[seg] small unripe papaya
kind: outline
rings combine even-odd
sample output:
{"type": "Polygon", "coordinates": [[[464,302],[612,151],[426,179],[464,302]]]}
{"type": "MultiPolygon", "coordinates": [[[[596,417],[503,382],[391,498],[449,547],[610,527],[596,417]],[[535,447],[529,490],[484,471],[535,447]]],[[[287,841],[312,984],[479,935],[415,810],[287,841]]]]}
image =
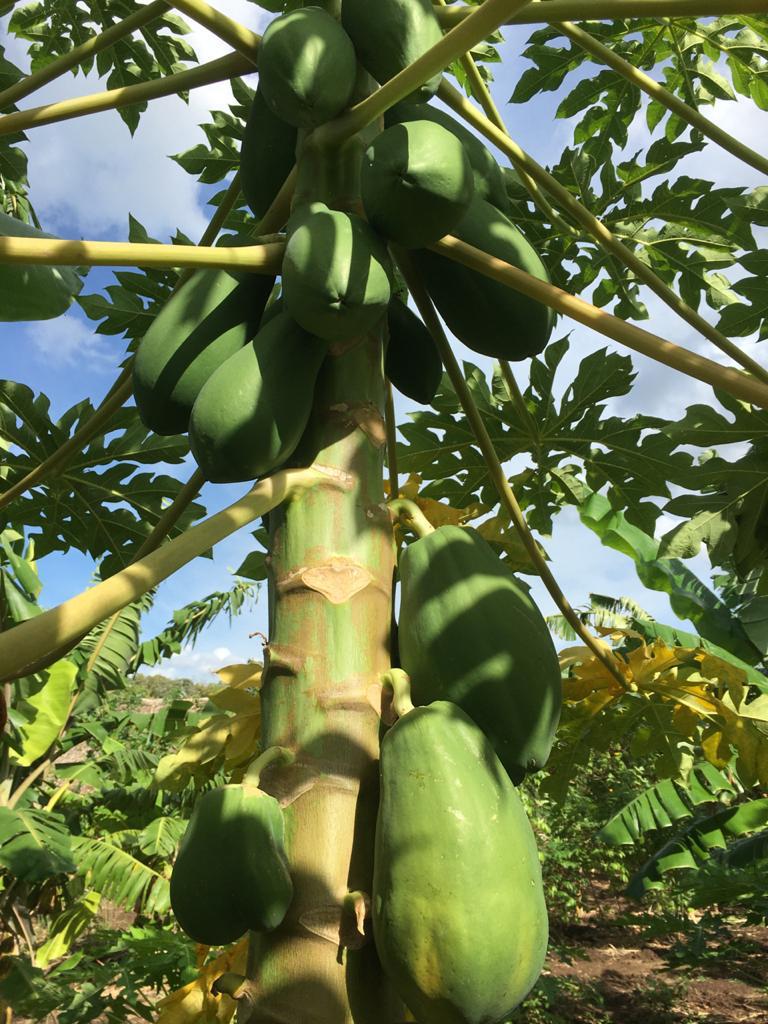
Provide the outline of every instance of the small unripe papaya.
{"type": "Polygon", "coordinates": [[[171,907],[181,928],[196,942],[207,945],[223,945],[237,940],[247,931],[267,931],[276,928],[284,918],[293,896],[293,888],[284,847],[284,826],[282,810],[276,799],[247,782],[239,785],[228,785],[207,792],[198,799],[173,867],[170,884],[171,907]]]}
{"type": "Polygon", "coordinates": [[[226,360],[207,381],[194,404],[190,420],[190,444],[193,456],[207,479],[213,482],[247,482],[272,472],[293,454],[305,429],[311,410],[316,377],[327,350],[327,345],[303,329],[286,313],[279,313],[261,328],[253,341],[226,360]]]}
{"type": "Polygon", "coordinates": [[[464,149],[457,137],[440,125],[428,120],[415,120],[389,127],[378,136],[364,154],[361,170],[361,195],[368,222],[382,235],[407,248],[428,246],[450,232],[463,216],[474,194],[472,169],[464,149]]]}
{"type": "Polygon", "coordinates": [[[330,341],[344,341],[363,335],[374,328],[386,310],[391,294],[392,266],[385,244],[363,219],[353,214],[329,208],[324,203],[316,202],[303,207],[291,218],[282,267],[282,285],[285,308],[308,332],[330,341]]]}
{"type": "Polygon", "coordinates": [[[294,10],[271,21],[263,36],[259,52],[259,74],[260,88],[267,104],[276,115],[295,127],[310,130],[340,113],[347,105],[353,92],[357,71],[357,60],[352,42],[338,21],[320,7],[310,6],[294,10]]]}

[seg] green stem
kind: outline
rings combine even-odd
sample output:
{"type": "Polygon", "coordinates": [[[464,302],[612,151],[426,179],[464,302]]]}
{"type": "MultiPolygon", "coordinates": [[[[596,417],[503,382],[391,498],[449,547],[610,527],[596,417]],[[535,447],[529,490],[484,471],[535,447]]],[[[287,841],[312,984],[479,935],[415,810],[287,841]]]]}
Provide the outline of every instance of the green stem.
{"type": "Polygon", "coordinates": [[[518,160],[529,174],[591,235],[609,252],[628,268],[686,322],[761,381],[768,382],[768,372],[708,322],[685,302],[627,247],[616,238],[611,231],[550,174],[507,135],[502,132],[444,79],[439,87],[438,95],[452,109],[463,117],[507,155],[518,160]]]}
{"type": "MultiPolygon", "coordinates": [[[[765,0],[534,0],[517,13],[507,17],[505,24],[531,24],[548,23],[566,20],[614,20],[618,18],[655,18],[667,16],[684,18],[713,17],[731,14],[765,14],[765,0]]],[[[476,8],[465,4],[452,4],[446,8],[436,6],[435,12],[443,27],[451,27],[469,17],[476,8]]]]}
{"type": "Polygon", "coordinates": [[[484,459],[490,479],[518,534],[535,568],[557,606],[574,630],[622,687],[627,684],[609,648],[591,634],[586,629],[558,584],[539,550],[504,471],[482,418],[446,336],[430,298],[407,253],[398,249],[397,261],[423,321],[432,335],[484,459]]]}
{"type": "Polygon", "coordinates": [[[0,136],[107,110],[120,108],[133,104],[171,95],[244,75],[253,71],[252,61],[238,53],[231,53],[212,61],[159,79],[65,100],[19,111],[0,117],[0,136]]]}
{"type": "Polygon", "coordinates": [[[218,977],[212,985],[211,990],[214,994],[224,994],[235,1000],[239,999],[243,993],[247,980],[244,976],[231,972],[226,972],[218,977]]]}
{"type": "Polygon", "coordinates": [[[389,481],[389,492],[392,499],[398,498],[399,492],[398,467],[396,445],[396,422],[392,384],[388,380],[386,384],[385,407],[385,419],[387,442],[387,461],[389,481]]]}
{"type": "Polygon", "coordinates": [[[485,0],[462,21],[444,35],[442,39],[406,68],[391,78],[379,89],[338,118],[317,128],[314,133],[318,144],[329,147],[361,131],[390,108],[451,64],[455,60],[491,35],[507,18],[526,5],[529,0],[485,0]]]}
{"type": "Polygon", "coordinates": [[[419,538],[426,536],[432,533],[435,529],[422,512],[416,503],[406,498],[396,498],[388,502],[388,506],[397,518],[404,522],[416,533],[419,538]]]}
{"type": "Polygon", "coordinates": [[[248,767],[243,780],[243,785],[259,788],[262,771],[271,764],[277,761],[283,761],[291,764],[295,759],[295,755],[289,748],[278,745],[274,745],[263,751],[248,767]]]}
{"type": "Polygon", "coordinates": [[[264,515],[296,493],[324,482],[332,487],[344,487],[346,482],[311,467],[304,470],[284,470],[259,482],[242,498],[106,580],[38,616],[20,623],[10,630],[0,634],[0,663],[2,667],[2,680],[19,678],[27,673],[29,667],[52,650],[76,640],[110,615],[134,601],[212,546],[257,518],[264,515]]]}
{"type": "Polygon", "coordinates": [[[257,65],[261,37],[203,0],[167,0],[169,6],[176,8],[207,29],[214,35],[231,46],[236,51],[257,65]]]}
{"type": "Polygon", "coordinates": [[[415,709],[411,698],[411,690],[410,677],[401,669],[393,668],[382,676],[382,685],[391,689],[393,696],[393,707],[399,718],[415,709]]]}

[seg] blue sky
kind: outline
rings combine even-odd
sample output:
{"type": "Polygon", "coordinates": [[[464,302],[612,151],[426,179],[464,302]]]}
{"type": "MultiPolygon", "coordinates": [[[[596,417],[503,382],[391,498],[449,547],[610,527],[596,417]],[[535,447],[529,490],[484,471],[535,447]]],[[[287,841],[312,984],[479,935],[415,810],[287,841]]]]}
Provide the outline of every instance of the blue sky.
{"type": "MultiPolygon", "coordinates": [[[[44,227],[64,238],[127,239],[129,211],[142,222],[151,236],[167,241],[178,227],[192,238],[200,236],[212,211],[204,203],[212,188],[199,185],[168,157],[204,140],[198,125],[207,119],[209,109],[225,108],[232,95],[226,83],[191,91],[189,106],[172,97],[151,102],[133,139],[115,111],[31,130],[26,148],[30,159],[31,197],[44,227]]],[[[57,414],[85,396],[97,403],[111,384],[124,351],[122,340],[93,334],[91,324],[76,306],[65,317],[29,325],[0,324],[3,376],[47,393],[57,414]]],[[[586,602],[589,592],[631,596],[662,621],[675,622],[665,596],[642,589],[629,559],[604,548],[569,509],[556,519],[554,536],[543,539],[555,575],[574,606],[586,602]]],[[[524,107],[507,104],[514,83],[528,64],[520,55],[532,27],[506,28],[503,71],[494,65],[493,94],[514,137],[543,164],[554,162],[570,139],[571,124],[553,117],[561,94],[549,93],[524,107]]],[[[213,682],[212,669],[260,655],[260,643],[247,634],[266,628],[266,593],[252,611],[229,624],[223,619],[204,634],[195,650],[184,652],[159,668],[165,673],[213,682]]],[[[154,609],[145,619],[146,636],[162,629],[175,607],[215,590],[230,587],[233,573],[250,548],[250,534],[243,532],[218,545],[213,561],[198,559],[161,586],[154,609]]],[[[674,418],[693,402],[712,402],[711,389],[638,356],[632,356],[638,378],[633,392],[613,410],[625,416],[637,411],[674,418]]],[[[76,552],[46,557],[39,566],[44,588],[41,599],[48,608],[88,586],[93,569],[91,560],[76,552]]],[[[724,186],[765,184],[757,173],[712,145],[703,152],[686,159],[681,169],[724,186]]],[[[746,139],[768,138],[768,115],[747,102],[718,103],[709,116],[722,126],[746,139]]],[[[647,300],[652,318],[644,324],[656,333],[720,361],[726,360],[653,297],[647,300]]],[[[559,376],[564,383],[572,379],[580,359],[597,348],[620,349],[611,342],[561,319],[555,336],[571,331],[571,349],[559,376]]],[[[105,88],[98,78],[68,75],[21,102],[31,106],[105,88]]],[[[246,0],[218,0],[221,9],[258,32],[270,16],[246,0]]],[[[202,499],[212,513],[244,492],[245,486],[206,485],[202,499]]],[[[224,54],[228,47],[200,28],[189,37],[202,62],[224,54]]],[[[24,47],[6,33],[7,17],[0,21],[9,59],[26,69],[24,47]]],[[[113,279],[112,270],[95,268],[86,280],[84,294],[96,292],[113,279]]],[[[538,579],[533,581],[534,595],[546,615],[556,610],[538,579]]],[[[631,136],[627,152],[639,150],[650,138],[642,125],[631,136]]],[[[709,579],[708,561],[702,555],[688,564],[704,579],[709,579]]],[[[491,363],[457,345],[457,354],[489,369],[491,363]]],[[[516,375],[523,384],[528,364],[517,364],[516,375]]],[[[406,400],[397,400],[401,417],[413,406],[406,400]]],[[[673,525],[669,518],[660,522],[660,533],[673,525]]]]}

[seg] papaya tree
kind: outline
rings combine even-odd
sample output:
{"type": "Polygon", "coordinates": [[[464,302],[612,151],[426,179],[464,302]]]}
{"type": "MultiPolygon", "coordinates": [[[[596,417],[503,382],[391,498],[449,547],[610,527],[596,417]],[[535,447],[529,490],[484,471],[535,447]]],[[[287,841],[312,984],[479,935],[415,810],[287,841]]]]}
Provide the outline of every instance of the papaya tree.
{"type": "Polygon", "coordinates": [[[14,12],[11,29],[30,42],[31,74],[6,65],[0,122],[6,164],[0,244],[3,319],[56,318],[76,299],[104,333],[126,333],[129,354],[107,396],[48,427],[44,398],[4,385],[2,435],[9,449],[0,510],[20,536],[39,527],[49,551],[67,548],[70,516],[52,528],[52,510],[78,508],[95,525],[86,550],[102,561],[95,586],[0,633],[0,672],[9,702],[64,660],[92,629],[109,638],[125,609],[224,538],[259,521],[249,573],[268,582],[269,628],[259,686],[260,727],[226,783],[200,797],[175,862],[170,894],[179,925],[202,947],[224,946],[166,1009],[169,1021],[190,995],[209,1020],[274,1021],[488,1022],[506,1020],[534,984],[546,954],[547,926],[535,841],[516,788],[550,758],[564,695],[568,708],[550,779],[563,784],[593,731],[645,730],[670,778],[690,775],[694,749],[718,768],[734,763],[745,786],[768,786],[768,741],[763,630],[768,372],[738,338],[765,337],[763,261],[754,232],[766,224],[765,189],[724,187],[674,171],[681,159],[712,144],[762,174],[768,159],[701,113],[712,101],[742,97],[766,110],[767,0],[491,0],[467,5],[398,0],[271,4],[263,35],[200,0],[175,0],[172,6],[232,47],[225,57],[195,65],[180,18],[165,5],[121,2],[62,14],[46,3],[14,12]],[[209,184],[232,174],[199,245],[157,243],[132,221],[130,243],[52,238],[40,226],[26,190],[24,132],[98,111],[117,108],[132,129],[150,100],[228,79],[236,104],[204,127],[208,141],[177,160],[209,184]],[[672,637],[639,622],[600,636],[564,595],[532,530],[547,535],[558,512],[569,505],[605,542],[634,558],[640,578],[694,615],[699,634],[672,637]],[[558,402],[554,382],[569,342],[553,336],[556,318],[577,322],[714,393],[677,423],[646,415],[607,416],[604,404],[631,391],[633,372],[629,357],[601,349],[588,354],[558,402]],[[561,116],[580,116],[572,143],[549,171],[518,145],[495,101],[491,74],[507,24],[535,24],[513,102],[562,87],[561,116]],[[93,60],[118,88],[42,106],[14,108],[38,87],[93,60]],[[579,645],[560,655],[520,573],[537,574],[579,645]],[[687,326],[706,356],[637,325],[651,295],[687,326]],[[706,594],[681,562],[703,546],[730,577],[728,601],[706,594]],[[205,482],[253,484],[239,500],[206,519],[192,502],[205,482]],[[79,267],[126,267],[104,296],[82,295],[79,267]],[[197,465],[187,482],[133,471],[190,454],[197,465]],[[629,159],[616,158],[641,116],[661,136],[629,159]],[[430,407],[398,425],[392,389],[430,407]],[[456,359],[456,342],[494,363],[490,388],[483,368],[456,359]],[[99,491],[84,450],[110,473],[113,486],[99,491]],[[683,520],[659,541],[653,536],[662,510],[683,520]],[[746,449],[730,463],[717,450],[738,440],[746,449]],[[522,474],[509,471],[516,455],[532,463],[522,474]]]}

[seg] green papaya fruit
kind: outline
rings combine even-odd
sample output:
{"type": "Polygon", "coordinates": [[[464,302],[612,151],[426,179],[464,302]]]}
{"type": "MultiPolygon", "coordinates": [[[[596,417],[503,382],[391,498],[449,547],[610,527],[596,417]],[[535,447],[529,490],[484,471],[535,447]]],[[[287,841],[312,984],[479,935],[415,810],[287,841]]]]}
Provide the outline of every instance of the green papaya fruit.
{"type": "Polygon", "coordinates": [[[399,622],[399,648],[402,667],[410,676],[414,703],[427,704],[439,698],[452,701],[461,707],[486,734],[513,781],[519,783],[526,773],[541,768],[549,756],[560,715],[562,692],[558,657],[545,620],[527,592],[498,558],[491,547],[475,530],[445,525],[405,547],[400,558],[401,599],[399,622]]]}
{"type": "MultiPolygon", "coordinates": [[[[343,0],[341,14],[342,24],[354,43],[361,65],[382,85],[416,60],[442,39],[442,33],[431,0],[377,0],[376,4],[365,0],[343,0]]],[[[442,75],[437,74],[409,96],[415,100],[428,100],[437,90],[442,75]]]]}
{"type": "Polygon", "coordinates": [[[440,356],[430,332],[416,314],[394,296],[390,301],[387,312],[389,338],[385,358],[385,374],[398,391],[421,404],[429,404],[437,391],[442,377],[443,368],[440,356]]]}
{"type": "Polygon", "coordinates": [[[360,336],[372,329],[385,312],[391,293],[392,266],[385,244],[363,219],[353,214],[329,208],[323,203],[316,202],[301,208],[290,220],[282,267],[283,299],[287,310],[306,330],[329,341],[344,341],[360,336]]]}
{"type": "Polygon", "coordinates": [[[383,737],[380,754],[381,794],[376,831],[372,909],[374,937],[381,962],[394,987],[420,1024],[495,1024],[506,1019],[532,988],[542,968],[547,947],[548,925],[535,838],[518,795],[481,730],[454,703],[440,701],[406,712],[383,737]]]}
{"type": "Polygon", "coordinates": [[[259,81],[264,100],[274,114],[295,127],[310,130],[340,113],[348,104],[354,88],[357,71],[357,61],[352,41],[337,20],[320,7],[310,6],[294,10],[273,20],[264,32],[259,53],[259,81]]]}
{"type": "Polygon", "coordinates": [[[254,337],[274,280],[272,276],[212,269],[197,270],[170,298],[155,319],[139,344],[133,368],[134,395],[140,416],[145,425],[159,435],[171,435],[187,431],[192,407],[203,386],[220,365],[254,337]]]}
{"type": "MultiPolygon", "coordinates": [[[[75,268],[67,266],[53,266],[5,262],[0,264],[0,321],[10,322],[43,320],[58,317],[66,311],[82,287],[82,281],[75,268]]],[[[58,237],[39,230],[23,221],[0,212],[0,236],[22,238],[54,239],[58,237]]]]}
{"type": "Polygon", "coordinates": [[[170,883],[171,906],[179,925],[190,938],[205,945],[223,945],[237,940],[247,931],[265,931],[275,929],[283,920],[294,893],[285,853],[283,816],[279,801],[247,782],[240,785],[228,785],[206,792],[197,801],[173,867],[170,883]]]}
{"type": "Polygon", "coordinates": [[[269,208],[295,163],[297,136],[297,129],[275,115],[266,103],[261,89],[257,88],[244,130],[240,158],[241,186],[243,194],[255,217],[259,220],[269,208]]]}
{"type": "Polygon", "coordinates": [[[316,377],[327,350],[326,345],[305,331],[287,313],[280,313],[261,329],[251,343],[233,354],[216,370],[201,390],[194,404],[189,423],[189,435],[192,454],[207,480],[214,482],[243,482],[268,474],[289,458],[299,443],[310,414],[316,377]]]}
{"type": "Polygon", "coordinates": [[[282,295],[280,295],[270,303],[269,303],[265,309],[260,322],[259,329],[263,327],[278,315],[279,313],[284,312],[284,305],[282,299],[282,295]]]}
{"type": "Polygon", "coordinates": [[[473,175],[466,152],[457,137],[440,125],[428,120],[394,125],[384,130],[365,151],[361,168],[361,196],[368,221],[375,230],[389,239],[407,248],[426,247],[452,231],[466,211],[474,193],[473,175]]]}
{"type": "Polygon", "coordinates": [[[443,127],[454,135],[460,142],[466,154],[473,172],[475,196],[486,200],[506,214],[509,210],[509,202],[506,190],[504,173],[494,157],[481,139],[443,109],[426,103],[408,103],[404,102],[394,106],[385,115],[385,125],[390,126],[399,123],[408,123],[414,121],[429,120],[443,127]]]}
{"type": "MultiPolygon", "coordinates": [[[[548,343],[555,316],[550,308],[509,287],[436,252],[421,249],[412,251],[413,259],[437,308],[450,330],[473,351],[499,359],[518,361],[540,353],[548,343]]],[[[522,234],[496,207],[475,197],[464,216],[452,232],[454,236],[544,281],[549,281],[547,271],[537,253],[522,234]]]]}

